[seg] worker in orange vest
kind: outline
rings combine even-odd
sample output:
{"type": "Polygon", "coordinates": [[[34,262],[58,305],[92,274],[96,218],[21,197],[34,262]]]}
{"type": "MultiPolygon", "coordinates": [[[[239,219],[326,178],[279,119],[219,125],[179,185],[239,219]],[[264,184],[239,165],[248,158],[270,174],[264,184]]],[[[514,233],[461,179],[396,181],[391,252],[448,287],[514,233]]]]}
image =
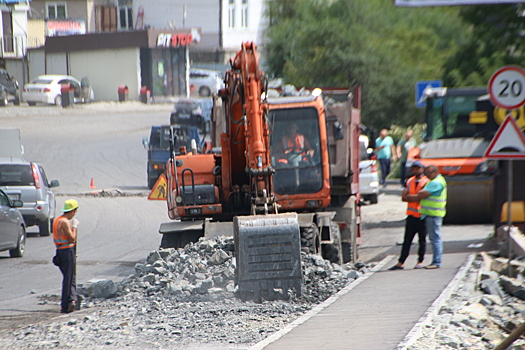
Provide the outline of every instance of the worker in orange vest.
{"type": "Polygon", "coordinates": [[[418,161],[416,161],[411,164],[410,170],[413,176],[409,178],[402,192],[402,200],[408,203],[406,212],[407,214],[404,239],[401,251],[401,254],[397,264],[388,269],[391,270],[397,270],[404,269],[404,264],[410,252],[411,245],[415,235],[418,234],[419,238],[418,263],[413,267],[417,269],[423,268],[423,262],[426,249],[426,230],[425,221],[421,219],[421,215],[420,210],[421,206],[419,201],[409,202],[407,200],[406,196],[410,194],[417,194],[430,180],[423,174],[425,167],[418,161]]]}
{"type": "Polygon", "coordinates": [[[307,139],[302,134],[298,133],[298,127],[297,123],[291,123],[286,133],[281,140],[282,144],[277,146],[279,155],[279,160],[277,161],[281,164],[286,164],[292,166],[298,166],[300,161],[304,161],[309,162],[315,151],[311,147],[307,139]]]}
{"type": "Polygon", "coordinates": [[[62,288],[61,313],[69,313],[75,310],[77,300],[76,281],[76,247],[78,220],[74,218],[78,209],[78,202],[73,199],[69,199],[64,202],[63,215],[54,219],[53,226],[53,240],[56,247],[56,254],[53,259],[53,263],[60,268],[63,277],[62,288]]]}

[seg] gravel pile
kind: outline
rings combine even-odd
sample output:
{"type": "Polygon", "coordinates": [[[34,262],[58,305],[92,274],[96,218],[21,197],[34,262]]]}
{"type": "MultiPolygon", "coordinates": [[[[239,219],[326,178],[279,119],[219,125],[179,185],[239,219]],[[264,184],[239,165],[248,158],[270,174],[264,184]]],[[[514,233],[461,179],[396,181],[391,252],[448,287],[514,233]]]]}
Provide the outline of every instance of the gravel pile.
{"type": "MultiPolygon", "coordinates": [[[[453,349],[476,350],[493,349],[498,345],[517,327],[525,322],[525,286],[523,282],[523,270],[513,278],[492,271],[484,272],[482,258],[478,257],[447,302],[432,320],[422,328],[421,335],[406,349],[410,350],[429,349],[453,349]]],[[[507,350],[525,350],[525,338],[521,337],[510,346],[507,350]]]]}
{"type": "MultiPolygon", "coordinates": [[[[127,349],[131,348],[152,349],[245,349],[279,330],[365,273],[369,267],[363,264],[342,267],[325,260],[319,256],[302,253],[304,280],[302,294],[299,298],[292,293],[289,301],[243,302],[237,297],[234,282],[235,263],[233,240],[222,237],[215,239],[203,239],[182,249],[168,249],[150,252],[145,264],[136,264],[136,273],[117,284],[109,280],[92,281],[78,288],[85,298],[82,304],[82,310],[62,316],[52,323],[36,324],[5,333],[0,339],[0,348],[35,349],[93,349],[103,347],[107,349],[127,349]]],[[[57,302],[60,296],[52,296],[57,302]]]]}

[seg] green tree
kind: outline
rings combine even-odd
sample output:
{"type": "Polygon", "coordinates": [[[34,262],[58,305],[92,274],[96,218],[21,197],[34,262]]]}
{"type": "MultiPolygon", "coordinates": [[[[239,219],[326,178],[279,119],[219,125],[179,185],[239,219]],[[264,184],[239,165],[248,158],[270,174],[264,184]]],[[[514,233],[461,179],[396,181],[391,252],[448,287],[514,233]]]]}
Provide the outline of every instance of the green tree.
{"type": "Polygon", "coordinates": [[[525,6],[521,4],[505,5],[487,5],[462,7],[460,14],[462,20],[470,26],[463,45],[459,46],[457,51],[450,57],[444,65],[444,72],[443,79],[446,86],[456,87],[465,86],[485,86],[494,72],[502,66],[510,64],[524,65],[525,61],[525,17],[523,17],[525,6]]]}
{"type": "Polygon", "coordinates": [[[459,8],[445,8],[417,9],[395,8],[391,0],[334,0],[330,1],[314,0],[270,0],[268,6],[269,27],[264,52],[267,72],[271,75],[281,77],[288,83],[298,86],[351,86],[354,81],[363,87],[362,106],[363,123],[379,128],[388,127],[393,124],[407,126],[422,120],[422,111],[415,108],[415,84],[418,80],[435,79],[441,77],[443,63],[451,54],[456,52],[461,39],[459,33],[467,27],[458,19],[459,8]]]}

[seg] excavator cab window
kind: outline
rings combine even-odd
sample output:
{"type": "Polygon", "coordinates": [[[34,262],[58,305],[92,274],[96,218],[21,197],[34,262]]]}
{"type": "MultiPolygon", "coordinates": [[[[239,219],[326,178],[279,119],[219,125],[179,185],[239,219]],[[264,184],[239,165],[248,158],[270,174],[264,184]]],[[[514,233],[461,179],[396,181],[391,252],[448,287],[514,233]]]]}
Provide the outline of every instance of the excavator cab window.
{"type": "Polygon", "coordinates": [[[322,187],[322,171],[320,147],[319,122],[317,110],[313,108],[284,108],[280,109],[270,110],[270,116],[272,133],[270,140],[272,159],[272,164],[276,171],[274,178],[274,189],[278,194],[286,195],[318,192],[322,187]]]}

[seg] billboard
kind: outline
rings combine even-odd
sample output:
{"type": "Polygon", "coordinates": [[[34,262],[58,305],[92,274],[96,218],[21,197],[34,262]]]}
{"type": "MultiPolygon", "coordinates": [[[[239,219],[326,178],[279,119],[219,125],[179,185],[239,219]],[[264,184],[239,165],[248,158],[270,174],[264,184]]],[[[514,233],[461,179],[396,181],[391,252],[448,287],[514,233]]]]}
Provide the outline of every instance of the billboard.
{"type": "Polygon", "coordinates": [[[525,3],[525,0],[394,0],[395,6],[402,7],[413,7],[436,6],[443,6],[466,5],[477,5],[500,4],[525,3]]]}

